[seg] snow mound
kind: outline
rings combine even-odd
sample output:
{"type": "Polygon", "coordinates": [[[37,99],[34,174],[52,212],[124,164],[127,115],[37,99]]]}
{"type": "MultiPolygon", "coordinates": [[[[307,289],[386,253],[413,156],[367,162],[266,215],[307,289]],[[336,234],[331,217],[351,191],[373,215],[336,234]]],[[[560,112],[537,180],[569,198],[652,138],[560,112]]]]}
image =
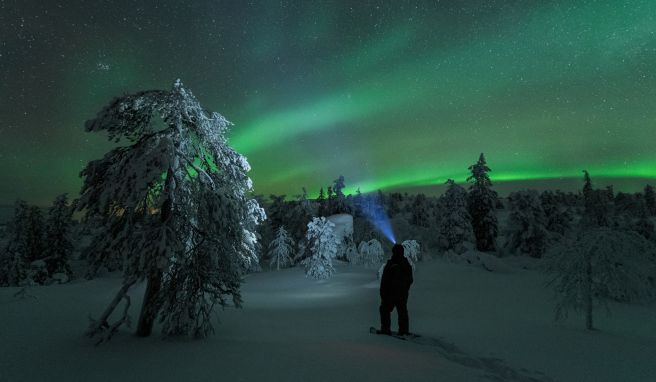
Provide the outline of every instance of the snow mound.
{"type": "Polygon", "coordinates": [[[449,262],[457,264],[464,264],[478,266],[486,270],[491,272],[506,273],[511,271],[511,268],[505,264],[502,260],[493,255],[482,252],[472,249],[470,249],[459,255],[452,251],[447,251],[444,256],[444,259],[449,262]]]}

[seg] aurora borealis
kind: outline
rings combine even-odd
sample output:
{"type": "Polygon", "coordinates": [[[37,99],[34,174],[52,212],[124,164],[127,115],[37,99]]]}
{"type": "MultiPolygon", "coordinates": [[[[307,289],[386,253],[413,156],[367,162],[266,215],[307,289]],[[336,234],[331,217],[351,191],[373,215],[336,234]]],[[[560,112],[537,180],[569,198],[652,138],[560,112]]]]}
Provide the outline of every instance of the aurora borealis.
{"type": "Polygon", "coordinates": [[[656,2],[648,0],[562,1],[375,1],[347,2],[279,1],[100,1],[91,6],[81,0],[56,2],[0,0],[0,174],[0,203],[9,203],[17,197],[44,204],[61,191],[77,195],[81,183],[77,175],[87,161],[101,156],[110,146],[103,137],[84,133],[83,124],[114,96],[145,89],[169,87],[179,77],[208,109],[220,112],[234,124],[229,141],[250,160],[256,193],[298,194],[303,185],[313,192],[344,174],[349,191],[434,185],[451,178],[464,182],[468,167],[484,151],[493,170],[492,181],[545,181],[580,177],[582,168],[589,169],[594,178],[656,179],[656,2]]]}

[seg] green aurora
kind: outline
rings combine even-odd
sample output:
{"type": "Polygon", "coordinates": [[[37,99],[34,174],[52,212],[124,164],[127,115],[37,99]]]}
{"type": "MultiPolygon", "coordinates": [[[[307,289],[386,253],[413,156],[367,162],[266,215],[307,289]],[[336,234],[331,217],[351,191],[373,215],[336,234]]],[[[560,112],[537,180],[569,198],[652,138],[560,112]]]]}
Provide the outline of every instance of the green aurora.
{"type": "Polygon", "coordinates": [[[188,6],[165,0],[168,5],[132,13],[119,6],[89,10],[78,0],[59,10],[32,0],[9,10],[2,34],[17,37],[1,47],[2,93],[12,95],[0,108],[0,170],[4,175],[0,192],[0,203],[7,203],[18,196],[44,203],[60,192],[78,193],[80,181],[77,175],[86,162],[112,147],[101,137],[83,133],[82,124],[114,96],[143,89],[168,87],[179,76],[207,108],[221,113],[234,123],[229,142],[249,158],[256,193],[298,194],[302,186],[314,193],[341,174],[346,178],[349,192],[433,186],[452,178],[463,183],[469,166],[485,151],[495,182],[580,178],[582,169],[588,169],[595,178],[630,178],[644,184],[656,178],[656,1],[635,1],[421,2],[414,4],[392,1],[345,6],[310,2],[269,2],[221,7],[217,2],[200,1],[188,6]],[[42,16],[45,8],[55,21],[42,16]]]}

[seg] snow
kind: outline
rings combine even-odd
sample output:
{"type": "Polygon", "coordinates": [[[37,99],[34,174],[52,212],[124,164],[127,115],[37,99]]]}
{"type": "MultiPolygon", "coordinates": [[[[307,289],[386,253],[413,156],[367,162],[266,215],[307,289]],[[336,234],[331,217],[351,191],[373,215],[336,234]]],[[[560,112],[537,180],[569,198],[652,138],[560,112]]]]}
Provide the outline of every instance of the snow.
{"type": "Polygon", "coordinates": [[[333,231],[335,235],[337,242],[341,244],[345,238],[352,237],[354,229],[353,228],[353,219],[352,215],[348,214],[336,214],[327,217],[326,219],[334,224],[334,228],[333,231]]]}
{"type": "MultiPolygon", "coordinates": [[[[89,314],[96,317],[113,297],[122,282],[117,274],[89,281],[77,279],[68,284],[30,288],[25,298],[13,297],[20,288],[0,288],[0,381],[169,381],[180,380],[281,381],[310,380],[315,381],[476,381],[484,374],[493,380],[514,380],[507,377],[515,373],[525,380],[549,380],[538,371],[556,381],[651,381],[656,374],[656,304],[637,305],[613,304],[611,317],[601,314],[596,318],[597,332],[583,330],[583,318],[573,314],[567,322],[553,323],[552,291],[544,287],[545,275],[537,271],[516,268],[510,273],[489,272],[479,267],[428,259],[418,267],[409,300],[410,328],[432,344],[424,345],[368,334],[368,326],[378,326],[378,284],[375,271],[335,261],[337,271],[331,279],[318,281],[306,278],[301,267],[247,275],[242,287],[243,309],[227,308],[218,312],[220,324],[216,325],[216,334],[203,340],[137,338],[124,328],[110,342],[98,347],[82,335],[87,326],[89,314]]],[[[130,292],[133,298],[132,316],[135,321],[143,290],[142,285],[130,292]]]]}

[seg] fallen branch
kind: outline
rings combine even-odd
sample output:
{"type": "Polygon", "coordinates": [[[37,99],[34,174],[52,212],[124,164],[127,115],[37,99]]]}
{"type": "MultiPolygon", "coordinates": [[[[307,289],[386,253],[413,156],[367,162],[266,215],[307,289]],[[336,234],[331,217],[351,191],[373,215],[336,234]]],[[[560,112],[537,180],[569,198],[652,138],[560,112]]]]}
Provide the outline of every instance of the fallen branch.
{"type": "Polygon", "coordinates": [[[129,308],[131,304],[131,300],[127,292],[132,285],[134,285],[135,281],[131,281],[125,283],[116,295],[110,304],[98,320],[91,319],[91,324],[85,333],[89,338],[99,337],[96,345],[109,341],[111,338],[123,324],[130,326],[130,318],[128,314],[129,308]],[[125,300],[125,303],[122,316],[116,321],[112,323],[109,322],[109,318],[122,300],[125,300]]]}

